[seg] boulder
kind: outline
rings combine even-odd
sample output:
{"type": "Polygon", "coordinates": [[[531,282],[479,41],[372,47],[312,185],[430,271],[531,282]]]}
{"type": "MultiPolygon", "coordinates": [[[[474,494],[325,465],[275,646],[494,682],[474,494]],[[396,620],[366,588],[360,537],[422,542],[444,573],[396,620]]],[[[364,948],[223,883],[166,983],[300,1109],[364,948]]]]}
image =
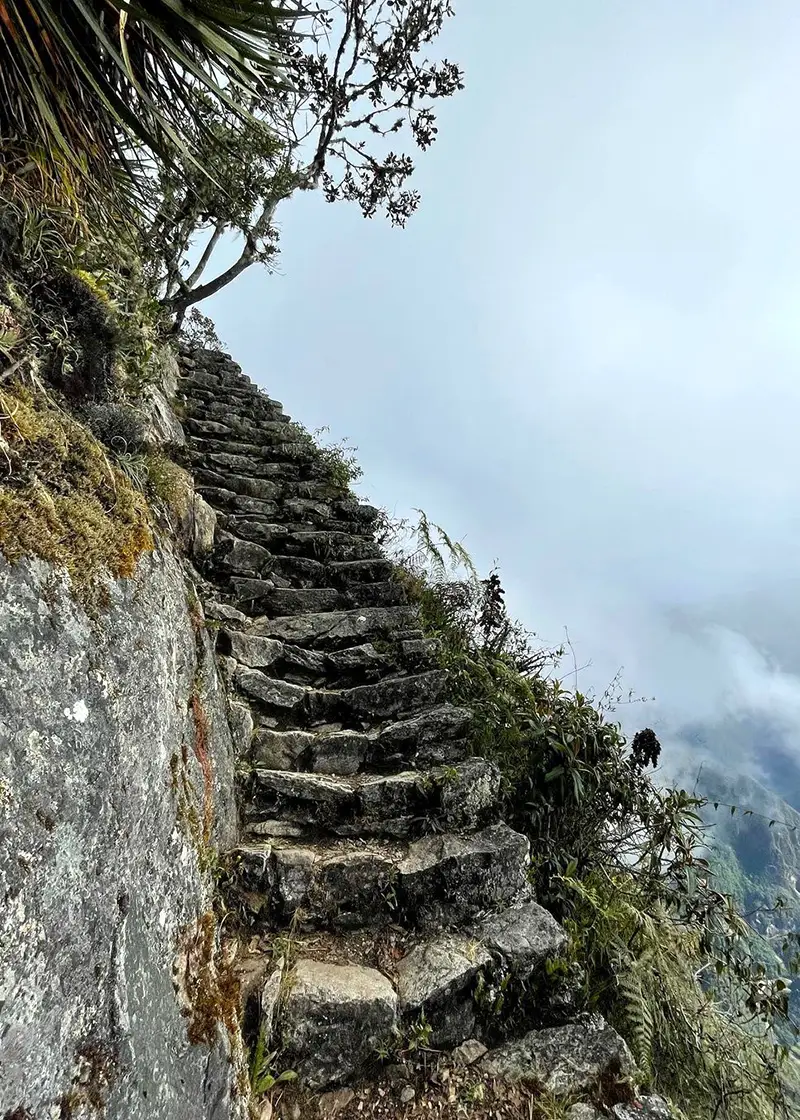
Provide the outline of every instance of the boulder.
{"type": "Polygon", "coordinates": [[[286,1064],[294,1068],[305,1085],[312,1089],[345,1083],[369,1061],[374,1060],[376,1049],[391,1037],[397,1016],[397,998],[391,983],[378,970],[356,965],[341,965],[301,958],[288,978],[286,995],[280,1021],[286,1064]]]}
{"type": "Polygon", "coordinates": [[[583,1095],[623,1095],[635,1071],[635,1063],[625,1042],[598,1013],[584,1015],[564,1026],[535,1030],[489,1053],[480,1063],[481,1071],[491,1077],[510,1082],[531,1082],[558,1097],[565,1098],[583,1095]]]}

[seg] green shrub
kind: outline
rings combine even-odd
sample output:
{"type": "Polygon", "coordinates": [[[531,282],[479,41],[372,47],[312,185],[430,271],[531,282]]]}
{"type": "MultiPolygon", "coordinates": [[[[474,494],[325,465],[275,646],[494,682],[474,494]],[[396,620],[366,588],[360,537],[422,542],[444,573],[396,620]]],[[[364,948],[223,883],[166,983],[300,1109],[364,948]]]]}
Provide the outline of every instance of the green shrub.
{"type": "Polygon", "coordinates": [[[419,606],[426,634],[437,639],[442,663],[450,672],[452,700],[473,710],[472,750],[497,762],[503,776],[504,819],[529,837],[534,855],[531,873],[537,897],[566,925],[585,976],[583,1002],[604,1012],[631,1044],[644,1076],[656,1089],[682,1103],[693,1120],[758,1120],[791,1114],[789,1081],[796,1071],[778,1040],[787,1023],[787,981],[768,978],[754,951],[751,933],[732,900],[715,889],[704,855],[706,839],[700,813],[703,802],[682,790],[659,788],[650,771],[661,750],[653,731],[644,728],[629,747],[619,726],[608,720],[601,705],[560,683],[557,669],[564,650],[546,648],[509,617],[497,572],[482,581],[464,563],[461,549],[422,516],[418,526],[388,526],[402,577],[419,606]]]}

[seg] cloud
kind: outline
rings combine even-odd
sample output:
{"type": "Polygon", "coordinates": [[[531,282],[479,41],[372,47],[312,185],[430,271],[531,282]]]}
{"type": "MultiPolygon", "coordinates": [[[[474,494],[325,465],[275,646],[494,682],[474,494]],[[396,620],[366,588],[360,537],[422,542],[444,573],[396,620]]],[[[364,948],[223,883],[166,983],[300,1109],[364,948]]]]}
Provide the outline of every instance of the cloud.
{"type": "MultiPolygon", "coordinates": [[[[781,726],[780,744],[799,754],[800,572],[800,282],[800,147],[793,142],[800,91],[800,9],[786,0],[744,3],[529,5],[517,0],[501,22],[485,6],[463,7],[452,22],[445,52],[467,65],[467,91],[442,109],[438,143],[418,160],[423,207],[403,232],[305,195],[283,211],[281,276],[250,273],[208,306],[243,367],[311,428],[326,424],[358,445],[369,497],[402,514],[419,505],[471,549],[482,568],[499,558],[511,608],[548,641],[559,642],[568,625],[586,685],[601,690],[622,665],[627,686],[656,697],[663,728],[704,720],[711,726],[743,713],[781,726]]],[[[737,744],[742,766],[758,767],[758,744],[737,744]]]]}

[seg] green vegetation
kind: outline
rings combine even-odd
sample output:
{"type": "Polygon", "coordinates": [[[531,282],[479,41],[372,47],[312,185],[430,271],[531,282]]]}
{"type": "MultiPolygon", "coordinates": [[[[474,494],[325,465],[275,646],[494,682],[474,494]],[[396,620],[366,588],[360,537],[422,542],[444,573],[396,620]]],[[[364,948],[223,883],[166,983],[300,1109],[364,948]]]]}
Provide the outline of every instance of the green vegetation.
{"type": "Polygon", "coordinates": [[[296,1079],[298,1074],[292,1070],[285,1070],[276,1075],[273,1071],[273,1064],[277,1056],[277,1051],[268,1052],[268,1040],[262,1024],[256,1042],[251,1051],[249,1069],[251,1091],[256,1098],[265,1095],[277,1086],[296,1079]]]}
{"type": "Polygon", "coordinates": [[[529,836],[534,857],[531,874],[537,897],[555,913],[571,934],[573,961],[582,968],[581,998],[584,1005],[602,1011],[630,1043],[646,1083],[681,1106],[693,1120],[757,1120],[794,1114],[796,1069],[788,1045],[788,983],[784,975],[768,977],[750,930],[732,898],[716,887],[703,853],[707,840],[701,816],[704,801],[681,790],[660,788],[650,772],[660,752],[656,737],[646,728],[629,743],[597,702],[564,687],[557,674],[563,651],[545,649],[508,616],[498,573],[483,581],[464,568],[463,549],[424,518],[416,525],[388,526],[386,537],[394,544],[401,575],[421,608],[426,633],[438,640],[442,663],[451,673],[452,699],[473,709],[473,750],[498,762],[503,776],[506,821],[529,836]]]}
{"type": "Polygon", "coordinates": [[[180,5],[160,0],[133,8],[123,0],[85,0],[67,5],[56,0],[5,0],[0,9],[0,129],[4,162],[13,176],[39,194],[74,204],[92,199],[98,213],[115,214],[104,202],[118,191],[119,172],[132,176],[140,159],[136,146],[167,156],[169,144],[186,149],[182,136],[186,119],[198,119],[198,93],[221,103],[234,118],[248,119],[247,101],[280,84],[278,32],[299,14],[296,6],[286,12],[270,0],[223,3],[200,0],[180,5]]]}
{"type": "MultiPolygon", "coordinates": [[[[412,146],[424,151],[436,136],[433,105],[462,87],[459,67],[430,57],[430,46],[451,14],[448,0],[410,0],[401,4],[355,0],[328,0],[310,9],[276,0],[130,4],[123,0],[5,0],[0,6],[0,446],[8,470],[0,485],[0,550],[11,560],[34,554],[66,568],[82,595],[104,575],[132,575],[138,556],[153,545],[145,498],[172,525],[186,519],[187,485],[178,468],[145,450],[136,408],[145,389],[160,378],[159,351],[188,315],[188,333],[205,342],[215,342],[213,326],[194,306],[259,261],[269,265],[278,249],[274,218],[277,205],[296,190],[321,187],[327,199],[355,201],[367,217],[381,211],[401,225],[420,201],[407,184],[415,166],[408,152],[388,149],[384,137],[407,135],[412,146]],[[241,237],[241,256],[209,281],[205,274],[225,234],[241,237]]],[[[360,474],[351,449],[342,443],[316,449],[332,478],[335,497],[360,474]]]]}

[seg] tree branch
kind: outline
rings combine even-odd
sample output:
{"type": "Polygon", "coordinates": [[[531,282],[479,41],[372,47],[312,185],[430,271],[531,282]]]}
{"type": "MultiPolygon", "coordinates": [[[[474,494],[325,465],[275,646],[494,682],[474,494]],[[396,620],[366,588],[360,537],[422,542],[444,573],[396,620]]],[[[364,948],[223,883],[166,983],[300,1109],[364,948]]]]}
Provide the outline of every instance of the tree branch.
{"type": "Polygon", "coordinates": [[[204,272],[208,264],[212,254],[222,235],[225,229],[225,221],[219,220],[216,225],[195,269],[191,272],[189,276],[181,280],[181,287],[185,290],[189,290],[195,285],[204,272]]]}
{"type": "Polygon", "coordinates": [[[266,203],[258,219],[245,236],[245,244],[239,257],[234,263],[212,280],[190,290],[184,290],[174,296],[167,302],[179,318],[184,314],[187,308],[215,294],[234,280],[256,260],[258,253],[258,240],[266,234],[278,205],[284,196],[279,196],[266,203]]]}

